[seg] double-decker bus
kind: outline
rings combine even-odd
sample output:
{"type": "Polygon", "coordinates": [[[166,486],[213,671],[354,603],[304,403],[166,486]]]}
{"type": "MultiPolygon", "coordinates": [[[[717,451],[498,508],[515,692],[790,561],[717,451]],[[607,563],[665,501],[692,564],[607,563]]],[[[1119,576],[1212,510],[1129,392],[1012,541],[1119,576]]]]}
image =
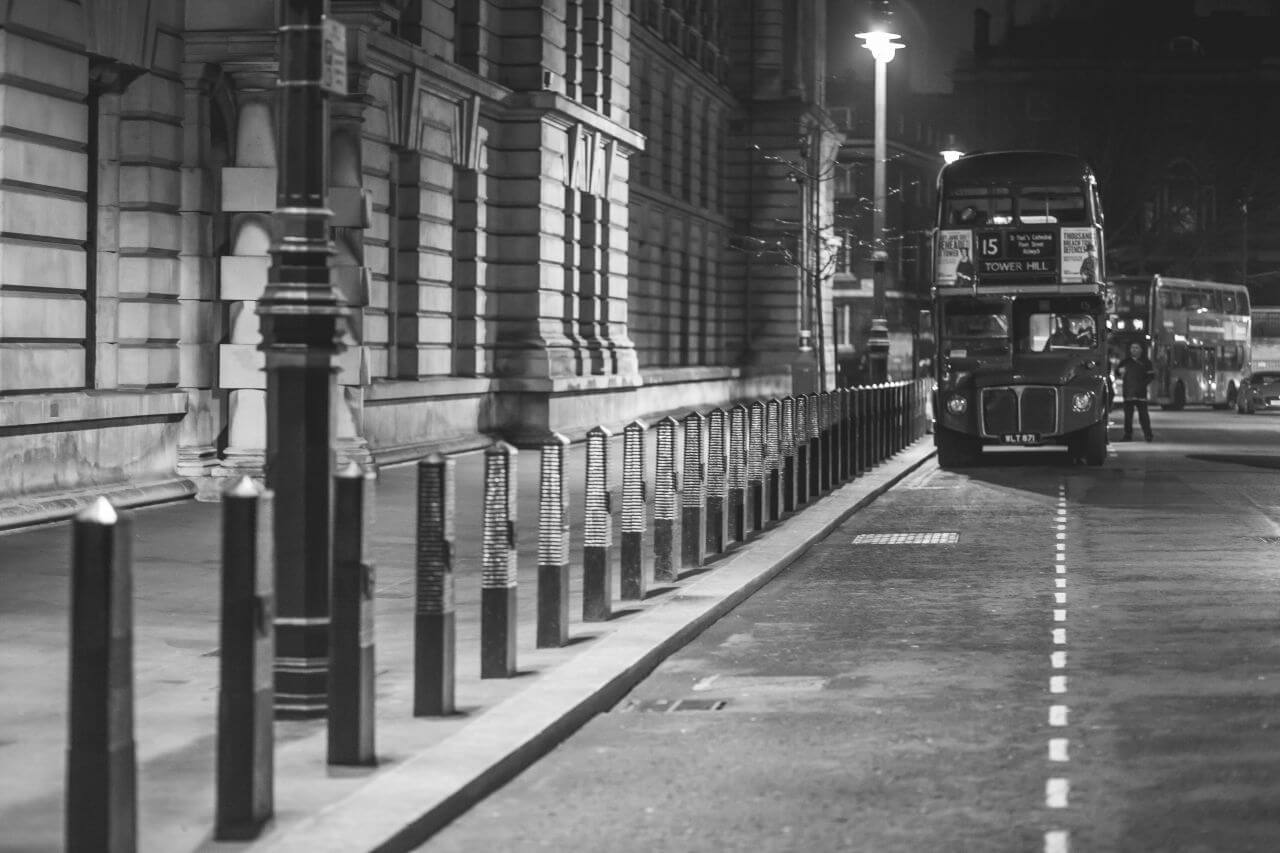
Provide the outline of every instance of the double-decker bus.
{"type": "Polygon", "coordinates": [[[1124,356],[1130,343],[1137,340],[1147,349],[1156,373],[1148,393],[1151,399],[1167,409],[1180,409],[1189,404],[1205,404],[1219,409],[1236,408],[1249,365],[1251,312],[1248,290],[1242,285],[1159,276],[1122,276],[1111,281],[1110,355],[1113,366],[1124,356]]]}
{"type": "Polygon", "coordinates": [[[1042,151],[1005,151],[969,154],[943,167],[939,174],[934,261],[933,309],[937,343],[934,438],[940,467],[964,465],[989,445],[1065,445],[1072,458],[1100,466],[1106,458],[1108,402],[1103,214],[1095,176],[1087,162],[1070,154],[1042,151]]]}
{"type": "Polygon", "coordinates": [[[1242,414],[1254,414],[1258,408],[1269,408],[1280,401],[1280,306],[1255,306],[1251,306],[1250,325],[1250,345],[1246,376],[1237,399],[1237,411],[1242,414]]]}

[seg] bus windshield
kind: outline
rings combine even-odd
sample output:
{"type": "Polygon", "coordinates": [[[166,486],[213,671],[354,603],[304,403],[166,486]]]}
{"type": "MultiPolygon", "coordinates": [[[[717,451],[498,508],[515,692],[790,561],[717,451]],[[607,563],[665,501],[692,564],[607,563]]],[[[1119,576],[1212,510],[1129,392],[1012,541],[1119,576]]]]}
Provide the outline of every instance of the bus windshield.
{"type": "Polygon", "coordinates": [[[1003,355],[1009,352],[1009,325],[1005,303],[1001,301],[967,300],[956,300],[946,305],[942,321],[943,346],[951,357],[970,358],[981,356],[1003,355]]]}

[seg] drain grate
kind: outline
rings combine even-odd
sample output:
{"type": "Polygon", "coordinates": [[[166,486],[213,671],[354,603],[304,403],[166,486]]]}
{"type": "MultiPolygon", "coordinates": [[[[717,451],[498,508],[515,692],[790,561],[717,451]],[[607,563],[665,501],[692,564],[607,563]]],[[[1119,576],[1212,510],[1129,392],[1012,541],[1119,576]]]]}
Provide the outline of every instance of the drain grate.
{"type": "Polygon", "coordinates": [[[1257,539],[1262,542],[1269,544],[1280,544],[1280,536],[1258,536],[1257,539]]]}
{"type": "Polygon", "coordinates": [[[920,545],[953,544],[958,543],[958,532],[905,532],[903,533],[872,533],[858,534],[852,542],[856,545],[920,545]]]}
{"type": "Polygon", "coordinates": [[[726,704],[726,700],[714,699],[680,699],[676,700],[662,699],[654,700],[631,700],[619,710],[623,712],[652,712],[663,713],[679,711],[714,711],[722,709],[726,704]]]}

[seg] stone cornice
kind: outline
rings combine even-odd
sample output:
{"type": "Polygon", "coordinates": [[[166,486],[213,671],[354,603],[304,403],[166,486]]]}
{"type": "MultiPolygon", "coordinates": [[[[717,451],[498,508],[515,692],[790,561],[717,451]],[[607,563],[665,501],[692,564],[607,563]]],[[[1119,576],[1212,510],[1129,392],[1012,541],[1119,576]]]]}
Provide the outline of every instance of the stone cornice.
{"type": "Polygon", "coordinates": [[[620,152],[627,156],[644,150],[646,136],[608,118],[593,110],[556,92],[540,91],[532,92],[512,93],[495,113],[495,117],[504,118],[546,118],[566,128],[581,124],[618,141],[624,150],[620,152]]]}
{"type": "Polygon", "coordinates": [[[202,31],[188,31],[185,35],[185,61],[218,64],[233,62],[258,62],[276,67],[278,36],[276,30],[206,30],[202,31]]]}

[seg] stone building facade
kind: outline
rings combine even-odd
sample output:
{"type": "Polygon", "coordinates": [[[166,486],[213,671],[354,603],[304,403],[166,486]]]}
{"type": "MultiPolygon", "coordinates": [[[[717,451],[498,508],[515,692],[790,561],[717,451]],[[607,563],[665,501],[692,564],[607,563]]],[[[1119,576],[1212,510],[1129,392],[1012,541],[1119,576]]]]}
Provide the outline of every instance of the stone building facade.
{"type": "MultiPolygon", "coordinates": [[[[815,150],[835,150],[834,128],[822,107],[824,1],[806,0],[330,0],[330,14],[347,26],[349,95],[332,99],[329,133],[333,281],[354,311],[335,370],[338,456],[382,464],[483,444],[495,437],[530,445],[554,430],[576,437],[592,426],[835,384],[831,343],[807,332],[831,310],[829,284],[798,264],[830,210],[830,199],[769,153],[808,138],[815,150]],[[735,251],[734,236],[780,228],[790,253],[735,251]]],[[[276,149],[277,8],[274,0],[11,0],[0,23],[0,408],[0,526],[65,514],[93,494],[126,504],[217,491],[228,476],[261,472],[266,438],[265,384],[257,308],[271,263],[278,166],[290,153],[276,149]]]]}

